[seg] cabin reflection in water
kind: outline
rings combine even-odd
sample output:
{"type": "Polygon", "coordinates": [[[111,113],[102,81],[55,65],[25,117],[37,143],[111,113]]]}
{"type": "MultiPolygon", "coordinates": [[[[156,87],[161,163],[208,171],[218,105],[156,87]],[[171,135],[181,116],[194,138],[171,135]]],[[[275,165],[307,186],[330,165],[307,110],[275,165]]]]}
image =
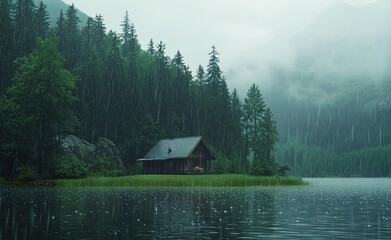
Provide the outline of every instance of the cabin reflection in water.
{"type": "Polygon", "coordinates": [[[189,137],[170,139],[163,139],[156,143],[154,147],[141,159],[137,160],[143,163],[143,173],[152,174],[150,173],[159,174],[195,173],[206,173],[210,171],[211,160],[215,160],[214,156],[203,139],[199,136],[195,137],[189,137]]]}

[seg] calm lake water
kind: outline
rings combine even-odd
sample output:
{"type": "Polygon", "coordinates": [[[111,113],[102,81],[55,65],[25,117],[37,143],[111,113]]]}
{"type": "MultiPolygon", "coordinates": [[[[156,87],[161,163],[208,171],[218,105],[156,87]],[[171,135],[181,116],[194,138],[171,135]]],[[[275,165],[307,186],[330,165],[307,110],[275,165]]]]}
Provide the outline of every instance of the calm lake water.
{"type": "Polygon", "coordinates": [[[162,238],[177,239],[335,239],[391,239],[391,178],[383,179],[305,179],[313,184],[303,187],[265,188],[173,189],[91,188],[4,188],[0,190],[0,239],[158,239],[162,238]]]}

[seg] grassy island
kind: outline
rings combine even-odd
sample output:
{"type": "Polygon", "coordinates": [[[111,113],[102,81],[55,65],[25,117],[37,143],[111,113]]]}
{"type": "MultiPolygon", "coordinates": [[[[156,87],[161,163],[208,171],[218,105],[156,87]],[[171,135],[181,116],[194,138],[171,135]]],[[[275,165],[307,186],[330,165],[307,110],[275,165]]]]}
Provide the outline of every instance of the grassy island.
{"type": "Polygon", "coordinates": [[[307,185],[307,183],[300,178],[290,177],[266,177],[237,174],[218,174],[214,175],[139,175],[120,177],[90,177],[82,179],[60,180],[54,180],[55,185],[66,187],[239,187],[262,186],[268,187],[279,186],[288,186],[307,185]]]}

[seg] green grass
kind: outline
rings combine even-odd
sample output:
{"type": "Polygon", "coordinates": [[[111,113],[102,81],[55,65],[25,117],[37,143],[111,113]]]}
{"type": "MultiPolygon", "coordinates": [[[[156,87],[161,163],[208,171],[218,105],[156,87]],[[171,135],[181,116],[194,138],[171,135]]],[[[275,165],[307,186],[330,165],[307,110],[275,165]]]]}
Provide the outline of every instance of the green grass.
{"type": "Polygon", "coordinates": [[[265,177],[236,174],[218,174],[214,175],[138,175],[122,177],[90,177],[83,179],[59,180],[54,180],[55,185],[67,187],[238,187],[261,186],[290,186],[305,185],[309,184],[299,178],[287,177],[265,177]]]}

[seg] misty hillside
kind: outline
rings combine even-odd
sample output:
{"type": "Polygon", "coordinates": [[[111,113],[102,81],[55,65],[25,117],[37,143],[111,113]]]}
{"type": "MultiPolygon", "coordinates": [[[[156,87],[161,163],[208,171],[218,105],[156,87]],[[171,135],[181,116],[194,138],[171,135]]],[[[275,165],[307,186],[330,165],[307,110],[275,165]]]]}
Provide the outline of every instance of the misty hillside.
{"type": "Polygon", "coordinates": [[[8,1],[1,1],[0,27],[4,32],[0,39],[0,138],[0,174],[12,179],[16,176],[16,169],[24,164],[37,168],[39,176],[55,176],[59,155],[59,138],[71,133],[96,145],[101,137],[109,139],[117,146],[129,173],[139,173],[141,169],[136,160],[144,156],[158,139],[186,136],[202,136],[214,150],[219,159],[212,167],[218,171],[251,173],[258,175],[285,175],[290,165],[294,174],[305,176],[389,176],[391,172],[391,75],[389,67],[391,59],[390,1],[383,1],[362,7],[337,4],[316,15],[310,24],[286,38],[275,35],[275,41],[251,54],[244,52],[243,56],[255,54],[259,59],[237,57],[237,68],[225,75],[220,67],[219,51],[212,47],[206,68],[200,65],[194,75],[179,50],[174,56],[167,56],[165,43],[152,38],[144,50],[137,36],[138,30],[126,11],[119,32],[109,31],[101,15],[86,19],[73,5],[68,7],[61,1],[47,1],[48,8],[34,6],[31,0],[22,0],[10,5],[8,1]],[[254,84],[248,89],[243,89],[251,76],[256,76],[261,85],[254,84]],[[242,86],[238,91],[227,88],[234,82],[242,86]],[[66,8],[65,13],[60,17],[60,11],[66,8]]]}
{"type": "MultiPolygon", "coordinates": [[[[49,12],[51,26],[55,26],[57,19],[62,9],[65,14],[65,12],[69,6],[69,5],[60,0],[39,0],[34,0],[35,4],[38,5],[40,1],[42,1],[46,6],[47,4],[47,8],[48,14],[49,12]]],[[[80,26],[84,26],[87,21],[88,17],[86,14],[79,10],[78,9],[78,14],[77,14],[80,20],[80,26]]]]}
{"type": "Polygon", "coordinates": [[[290,70],[299,77],[289,79],[289,90],[291,95],[302,98],[309,97],[314,97],[313,101],[330,103],[342,95],[358,92],[362,89],[373,88],[378,91],[382,90],[382,83],[390,74],[389,62],[391,61],[391,53],[390,49],[391,39],[391,30],[387,27],[391,21],[391,16],[385,7],[378,9],[379,4],[390,6],[391,1],[382,1],[373,6],[357,7],[344,4],[338,4],[319,14],[309,26],[295,36],[294,43],[297,53],[294,68],[290,70]]]}
{"type": "Polygon", "coordinates": [[[343,4],[337,4],[327,9],[314,18],[313,22],[294,36],[293,44],[296,52],[293,64],[288,67],[275,65],[272,71],[273,85],[271,92],[265,94],[267,99],[270,99],[276,117],[281,143],[278,154],[280,160],[286,159],[287,148],[298,149],[290,158],[299,161],[319,161],[319,155],[330,156],[338,151],[339,156],[331,156],[341,161],[341,153],[351,154],[364,149],[371,149],[386,145],[391,144],[391,125],[384,119],[390,119],[391,115],[391,30],[390,26],[391,18],[388,9],[391,9],[391,1],[381,1],[371,5],[360,7],[343,4]],[[322,147],[315,150],[320,152],[314,153],[314,147],[322,147]]]}

